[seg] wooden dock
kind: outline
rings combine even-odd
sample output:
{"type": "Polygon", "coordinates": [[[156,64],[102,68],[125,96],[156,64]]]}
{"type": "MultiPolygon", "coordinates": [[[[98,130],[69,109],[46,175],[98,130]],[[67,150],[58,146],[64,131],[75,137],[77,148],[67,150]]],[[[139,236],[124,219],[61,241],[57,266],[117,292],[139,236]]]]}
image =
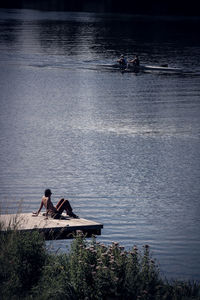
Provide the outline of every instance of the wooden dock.
{"type": "Polygon", "coordinates": [[[101,235],[101,230],[104,226],[101,224],[96,222],[81,218],[77,219],[72,218],[63,216],[63,219],[58,219],[60,220],[54,219],[49,217],[47,218],[41,214],[38,216],[33,216],[32,213],[22,213],[18,214],[12,214],[0,215],[0,221],[2,225],[3,223],[3,228],[1,228],[1,231],[5,231],[8,228],[12,230],[16,229],[22,232],[30,232],[37,229],[41,233],[43,233],[46,240],[59,239],[68,239],[73,238],[79,232],[81,232],[88,237],[90,237],[93,235],[101,235]]]}

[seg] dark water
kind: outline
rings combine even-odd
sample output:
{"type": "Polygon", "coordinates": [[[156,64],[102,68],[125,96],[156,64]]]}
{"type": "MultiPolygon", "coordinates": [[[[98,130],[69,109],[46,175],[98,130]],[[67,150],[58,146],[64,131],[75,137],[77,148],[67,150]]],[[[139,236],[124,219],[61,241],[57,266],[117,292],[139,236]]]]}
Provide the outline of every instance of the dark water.
{"type": "MultiPolygon", "coordinates": [[[[44,189],[49,186],[54,193],[54,204],[62,195],[71,200],[75,212],[83,217],[101,222],[105,225],[99,240],[107,243],[117,241],[129,248],[135,244],[140,247],[147,243],[151,246],[153,254],[159,261],[162,274],[167,277],[200,279],[200,154],[200,38],[198,30],[200,21],[196,19],[152,18],[96,14],[44,12],[24,10],[0,10],[0,179],[0,197],[2,201],[2,211],[14,212],[23,199],[23,211],[37,210],[44,189]],[[137,52],[143,64],[157,65],[167,63],[172,67],[182,68],[185,72],[174,74],[168,74],[160,72],[138,73],[122,73],[106,66],[114,63],[121,52],[130,57],[137,52]]],[[[58,241],[57,246],[64,250],[65,242],[58,241]]]]}

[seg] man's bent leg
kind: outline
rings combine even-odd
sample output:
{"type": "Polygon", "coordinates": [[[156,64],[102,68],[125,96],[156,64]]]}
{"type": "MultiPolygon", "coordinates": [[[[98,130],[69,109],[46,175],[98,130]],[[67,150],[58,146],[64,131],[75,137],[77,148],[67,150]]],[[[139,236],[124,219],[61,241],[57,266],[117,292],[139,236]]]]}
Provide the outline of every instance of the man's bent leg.
{"type": "Polygon", "coordinates": [[[58,203],[57,202],[56,206],[57,211],[63,202],[64,200],[64,199],[63,197],[62,199],[60,199],[58,203]]]}
{"type": "Polygon", "coordinates": [[[60,206],[57,207],[57,209],[61,215],[63,211],[66,210],[66,212],[69,216],[72,211],[72,208],[68,200],[64,200],[60,205],[60,206]]]}

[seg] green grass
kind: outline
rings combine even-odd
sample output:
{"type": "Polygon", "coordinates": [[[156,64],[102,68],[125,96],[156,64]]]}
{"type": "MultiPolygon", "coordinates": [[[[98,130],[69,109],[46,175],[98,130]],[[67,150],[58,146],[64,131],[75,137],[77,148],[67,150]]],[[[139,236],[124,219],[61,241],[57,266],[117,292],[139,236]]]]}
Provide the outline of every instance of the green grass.
{"type": "Polygon", "coordinates": [[[135,245],[130,251],[125,251],[125,249],[117,243],[113,243],[108,246],[101,244],[94,238],[88,241],[85,237],[80,235],[74,239],[69,252],[64,254],[52,254],[47,251],[43,237],[36,231],[32,233],[21,233],[17,230],[11,231],[8,229],[4,234],[0,233],[0,299],[66,299],[89,300],[108,299],[155,300],[159,299],[174,300],[182,300],[200,299],[200,287],[199,283],[178,281],[168,282],[162,279],[159,273],[159,269],[151,256],[149,245],[144,246],[142,251],[139,251],[135,245]]]}

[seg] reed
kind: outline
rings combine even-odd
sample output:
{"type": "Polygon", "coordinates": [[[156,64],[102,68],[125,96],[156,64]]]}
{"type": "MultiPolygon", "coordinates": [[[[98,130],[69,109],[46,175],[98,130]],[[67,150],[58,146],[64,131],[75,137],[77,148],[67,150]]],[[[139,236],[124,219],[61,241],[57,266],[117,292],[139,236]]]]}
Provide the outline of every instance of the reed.
{"type": "Polygon", "coordinates": [[[145,300],[179,300],[200,299],[200,284],[197,282],[168,281],[161,278],[156,261],[152,258],[149,246],[145,245],[141,251],[135,246],[127,252],[122,246],[115,242],[110,245],[105,245],[97,241],[95,237],[89,240],[81,234],[75,237],[71,245],[70,250],[66,253],[51,253],[47,250],[45,242],[42,236],[36,231],[28,234],[18,232],[16,227],[12,231],[8,228],[5,232],[0,234],[0,299],[51,299],[104,300],[118,299],[145,300]]]}

